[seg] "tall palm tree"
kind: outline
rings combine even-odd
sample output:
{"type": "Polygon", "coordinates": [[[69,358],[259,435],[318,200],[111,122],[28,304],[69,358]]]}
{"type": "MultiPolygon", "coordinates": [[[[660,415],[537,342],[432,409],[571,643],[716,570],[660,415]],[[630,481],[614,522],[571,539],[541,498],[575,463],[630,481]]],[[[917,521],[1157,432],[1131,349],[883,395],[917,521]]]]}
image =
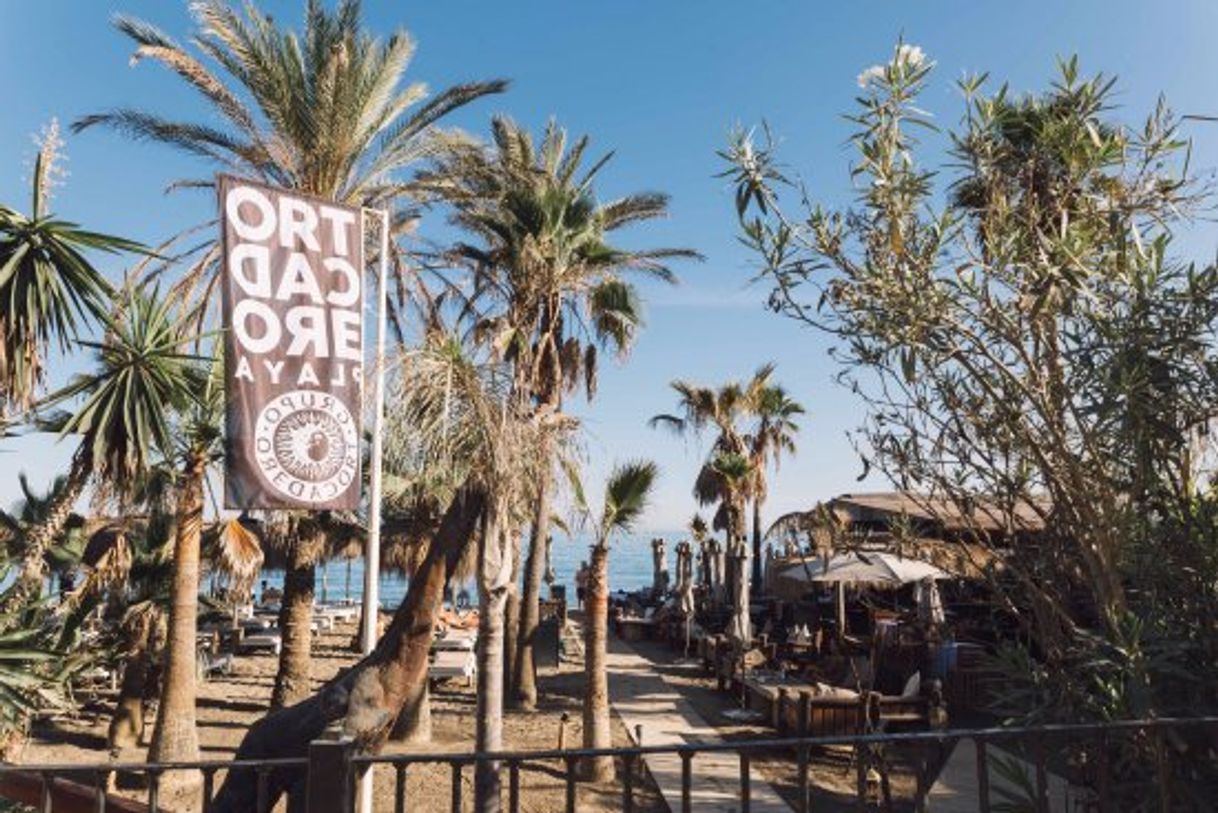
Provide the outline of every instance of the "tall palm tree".
{"type": "Polygon", "coordinates": [[[716,433],[707,458],[701,467],[694,484],[694,495],[701,505],[720,505],[713,519],[714,528],[743,536],[743,527],[736,527],[728,523],[728,491],[722,475],[712,463],[720,455],[738,455],[748,457],[752,441],[746,423],[755,410],[762,393],[768,385],[774,368],[771,363],[759,368],[746,383],[732,381],[717,387],[710,387],[681,380],[672,381],[671,386],[678,396],[677,412],[659,414],[650,419],[649,426],[667,428],[679,434],[700,435],[709,429],[716,433]]]}
{"type": "MultiPolygon", "coordinates": [[[[612,744],[611,736],[607,668],[608,604],[609,591],[608,576],[609,542],[614,535],[631,531],[647,506],[658,472],[657,466],[648,460],[616,465],[607,482],[602,509],[594,524],[595,541],[591,555],[586,604],[585,651],[585,693],[583,705],[583,747],[588,748],[609,748],[612,744]]],[[[595,781],[607,781],[613,777],[613,761],[611,757],[595,757],[586,761],[583,767],[585,778],[595,781]]],[[[581,489],[575,483],[576,501],[588,513],[581,489]]]]}
{"type": "Polygon", "coordinates": [[[783,454],[794,455],[796,451],[795,438],[799,430],[796,418],[805,412],[803,406],[791,398],[783,387],[776,385],[766,385],[757,392],[752,407],[752,412],[755,422],[750,435],[749,449],[750,467],[754,479],[749,488],[752,500],[752,589],[760,593],[762,579],[761,566],[762,522],[761,511],[768,494],[767,468],[772,464],[777,472],[783,454]]]}
{"type": "MultiPolygon", "coordinates": [[[[270,16],[248,3],[238,8],[223,0],[200,0],[189,5],[197,26],[189,50],[147,22],[119,16],[115,26],[135,43],[134,60],[155,60],[171,70],[204,99],[217,125],[175,120],[136,108],[122,108],[83,117],[72,125],[77,131],[99,124],[137,139],[164,144],[205,160],[210,167],[354,206],[388,207],[410,193],[410,184],[400,174],[414,162],[441,152],[461,138],[437,129],[436,123],[452,111],[484,95],[501,92],[508,84],[502,80],[456,85],[430,98],[424,84],[401,82],[414,51],[414,40],[402,30],[382,41],[363,30],[360,0],[342,0],[333,12],[320,0],[307,0],[302,34],[280,28],[270,16]]],[[[218,279],[220,247],[212,240],[190,251],[191,265],[173,287],[202,319],[218,279]]],[[[404,229],[416,215],[405,206],[396,216],[395,229],[404,229]]],[[[171,187],[212,187],[211,179],[182,179],[171,187]]]]}
{"type": "Polygon", "coordinates": [[[128,291],[115,314],[104,315],[105,337],[101,342],[82,341],[78,344],[96,351],[98,366],[93,373],[83,374],[47,398],[46,405],[50,407],[84,398],[71,415],[57,415],[49,422],[57,426],[61,437],[76,435],[79,441],[64,488],[50,501],[42,522],[27,530],[20,572],[0,602],[8,611],[25,603],[40,590],[46,551],[59,533],[90,476],[96,475],[99,487],[117,494],[127,493],[150,468],[156,451],[172,449],[174,437],[169,418],[170,411],[189,402],[200,389],[196,358],[183,351],[188,338],[180,322],[171,318],[171,301],[139,289],[128,291]]]}
{"type": "Polygon", "coordinates": [[[85,256],[86,251],[116,252],[141,250],[138,244],[124,239],[88,231],[54,217],[49,209],[63,151],[57,123],[53,121],[44,136],[34,164],[29,214],[24,214],[0,203],[0,414],[12,406],[23,410],[31,406],[44,377],[46,353],[53,347],[64,353],[79,336],[82,324],[98,320],[107,312],[112,291],[104,276],[85,256]]]}
{"type": "MultiPolygon", "coordinates": [[[[194,364],[185,371],[194,382],[193,397],[178,406],[173,415],[174,444],[164,447],[168,457],[176,463],[174,539],[174,565],[168,621],[168,637],[158,713],[149,751],[149,760],[161,762],[198,759],[198,743],[196,716],[197,629],[204,500],[207,470],[222,454],[223,381],[220,365],[212,360],[208,368],[192,358],[194,364]]],[[[182,322],[170,322],[170,304],[158,305],[158,318],[169,342],[195,341],[182,327],[182,322]]]]}
{"type": "MultiPolygon", "coordinates": [[[[688,249],[629,250],[609,242],[616,232],[631,224],[664,217],[668,210],[668,196],[651,191],[601,203],[593,187],[611,154],[584,166],[589,140],[585,135],[569,145],[567,133],[551,120],[539,141],[508,117],[493,118],[491,149],[472,147],[447,154],[420,176],[420,185],[453,205],[453,222],[476,241],[456,245],[452,257],[473,271],[473,289],[464,305],[475,335],[491,343],[514,368],[514,396],[537,412],[560,412],[564,396],[581,386],[590,399],[595,393],[599,352],[609,349],[619,357],[628,353],[642,321],[640,295],[626,277],[636,273],[672,283],[671,260],[699,256],[688,249]]],[[[539,597],[544,574],[544,549],[553,510],[556,459],[561,438],[543,439],[547,473],[536,484],[518,636],[512,670],[513,702],[521,708],[534,708],[537,697],[533,660],[533,641],[539,619],[539,597]]]]}

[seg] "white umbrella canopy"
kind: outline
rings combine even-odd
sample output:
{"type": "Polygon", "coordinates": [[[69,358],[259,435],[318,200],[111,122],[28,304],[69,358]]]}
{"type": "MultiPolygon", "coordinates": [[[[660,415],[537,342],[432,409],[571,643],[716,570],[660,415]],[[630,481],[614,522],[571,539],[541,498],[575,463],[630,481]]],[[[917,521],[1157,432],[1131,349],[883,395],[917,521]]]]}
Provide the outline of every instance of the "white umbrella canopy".
{"type": "Polygon", "coordinates": [[[881,551],[854,551],[823,557],[809,558],[806,562],[788,566],[778,572],[777,578],[789,584],[830,583],[857,584],[897,587],[902,585],[921,582],[926,579],[935,580],[950,578],[949,574],[937,567],[928,563],[881,551]]]}

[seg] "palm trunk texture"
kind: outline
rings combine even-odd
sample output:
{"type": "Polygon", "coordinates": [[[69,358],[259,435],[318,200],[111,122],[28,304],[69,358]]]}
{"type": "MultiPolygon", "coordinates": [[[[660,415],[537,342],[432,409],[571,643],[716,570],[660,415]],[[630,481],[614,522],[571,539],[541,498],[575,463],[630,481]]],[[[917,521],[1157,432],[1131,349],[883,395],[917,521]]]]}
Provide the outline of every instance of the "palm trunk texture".
{"type": "Polygon", "coordinates": [[[284,587],[279,616],[279,625],[282,637],[278,669],[271,698],[271,708],[276,709],[295,704],[309,696],[313,609],[315,586],[315,560],[313,555],[316,545],[303,539],[296,539],[291,542],[284,580],[284,587]]]}
{"type": "Polygon", "coordinates": [[[196,721],[197,613],[205,460],[197,456],[188,462],[183,473],[183,482],[178,495],[174,567],[166,660],[156,723],[148,758],[157,762],[198,760],[199,750],[196,721]]]}
{"type": "MultiPolygon", "coordinates": [[[[300,703],[272,712],[252,726],[237,751],[236,759],[267,759],[307,756],[309,743],[322,735],[330,725],[342,721],[342,732],[353,737],[364,750],[373,754],[381,749],[409,696],[426,680],[433,630],[448,573],[456,566],[473,534],[486,502],[482,492],[467,487],[460,491],[447,510],[427,555],[411,580],[407,594],[373,652],[300,703]]],[[[213,805],[213,813],[247,813],[257,807],[257,772],[239,769],[228,772],[213,805]]],[[[268,806],[272,808],[287,793],[289,813],[303,812],[306,771],[302,768],[279,768],[268,775],[268,806]]]]}
{"type": "Polygon", "coordinates": [[[549,531],[553,482],[551,476],[544,476],[539,484],[533,524],[530,538],[525,575],[524,590],[521,603],[517,646],[515,651],[514,678],[514,690],[511,696],[513,707],[523,710],[532,710],[536,708],[538,696],[534,655],[534,643],[540,619],[540,595],[545,569],[545,553],[549,531]]]}
{"type": "MultiPolygon", "coordinates": [[[[585,748],[607,748],[611,746],[610,712],[609,707],[607,669],[608,579],[608,547],[601,543],[592,550],[586,598],[585,635],[585,664],[586,690],[583,712],[583,744],[585,748]]],[[[592,781],[608,781],[614,777],[613,757],[604,756],[585,760],[583,766],[584,777],[592,781]]]]}

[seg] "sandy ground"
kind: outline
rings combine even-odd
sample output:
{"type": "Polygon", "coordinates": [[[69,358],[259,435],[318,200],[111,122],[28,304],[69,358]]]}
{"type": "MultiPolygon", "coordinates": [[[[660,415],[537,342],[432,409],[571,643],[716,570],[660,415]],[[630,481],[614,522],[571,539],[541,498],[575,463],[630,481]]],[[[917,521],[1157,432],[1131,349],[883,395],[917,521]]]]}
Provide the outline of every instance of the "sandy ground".
{"type": "MultiPolygon", "coordinates": [[[[241,655],[229,677],[218,677],[200,684],[197,708],[202,760],[231,758],[248,726],[266,712],[277,664],[274,655],[241,655]]],[[[114,696],[108,690],[81,696],[81,710],[73,716],[44,719],[37,724],[21,758],[25,763],[94,764],[110,761],[105,738],[114,696]]],[[[504,730],[506,748],[514,750],[539,750],[556,748],[563,713],[568,714],[567,743],[577,747],[581,740],[582,664],[566,661],[560,669],[541,672],[541,706],[535,713],[506,712],[504,730]]],[[[429,754],[473,751],[475,702],[474,690],[460,682],[440,682],[432,692],[432,742],[423,747],[389,743],[386,753],[426,750],[429,754]]],[[[521,774],[521,809],[527,813],[556,813],[565,809],[564,766],[557,763],[531,763],[521,774]]],[[[407,810],[451,810],[452,773],[446,764],[412,766],[407,774],[407,810]]],[[[349,648],[355,628],[347,624],[317,637],[314,642],[313,679],[319,685],[356,659],[349,648]]],[[[621,810],[621,784],[614,782],[601,785],[581,783],[577,791],[578,811],[621,810]]],[[[394,811],[394,770],[383,766],[374,771],[377,811],[394,811]]],[[[652,785],[636,780],[636,810],[649,812],[666,809],[652,785]]],[[[170,799],[162,798],[162,805],[173,811],[198,810],[198,800],[175,793],[170,799]]],[[[153,706],[147,716],[144,747],[118,756],[122,761],[142,761],[156,715],[153,706]]],[[[464,809],[472,808],[473,769],[465,768],[462,778],[464,809]]],[[[615,716],[614,745],[630,745],[625,729],[615,716]]],[[[143,792],[119,788],[119,793],[143,800],[143,792]]]]}
{"type": "MultiPolygon", "coordinates": [[[[265,713],[278,661],[268,654],[237,657],[233,674],[200,683],[197,709],[202,759],[224,760],[232,756],[248,726],[265,713]]],[[[504,733],[507,749],[538,750],[556,748],[563,715],[567,714],[566,743],[577,747],[581,740],[582,667],[576,646],[567,647],[572,656],[558,669],[541,672],[541,706],[535,713],[506,712],[504,733]]],[[[81,710],[73,716],[44,719],[37,724],[21,760],[28,763],[94,764],[107,762],[106,731],[114,697],[110,691],[81,696],[81,710]]],[[[771,738],[775,733],[766,726],[731,723],[721,713],[739,705],[732,697],[717,691],[712,678],[677,662],[679,655],[657,642],[635,645],[726,739],[771,738]]],[[[460,682],[440,682],[432,692],[432,741],[424,747],[390,743],[385,752],[457,753],[473,751],[475,716],[474,690],[460,682]]],[[[850,749],[836,749],[811,754],[812,808],[821,811],[854,811],[857,775],[850,749]]],[[[565,779],[561,762],[531,763],[521,774],[521,809],[529,813],[556,813],[565,809],[565,779]]],[[[447,764],[413,765],[407,773],[406,810],[451,810],[452,773],[447,764]]],[[[356,658],[349,648],[355,628],[348,624],[319,636],[314,642],[313,677],[318,686],[356,658]]],[[[754,769],[797,809],[797,763],[790,748],[753,756],[754,769]]],[[[912,764],[921,754],[888,750],[887,756],[894,811],[912,810],[915,785],[912,764]]],[[[621,780],[601,785],[579,784],[576,809],[583,811],[621,810],[621,780]]],[[[394,770],[384,766],[374,771],[377,811],[394,811],[394,770]]],[[[648,812],[667,809],[655,788],[644,776],[636,779],[636,810],[648,812]]],[[[118,756],[122,761],[142,761],[155,717],[155,707],[148,708],[144,746],[118,756]]],[[[173,811],[198,810],[197,799],[178,794],[161,802],[173,811]]],[[[464,810],[472,807],[473,769],[465,768],[462,777],[464,810]]],[[[626,730],[614,715],[614,745],[630,745],[626,730]]],[[[120,793],[142,799],[142,791],[119,789],[120,793]]]]}

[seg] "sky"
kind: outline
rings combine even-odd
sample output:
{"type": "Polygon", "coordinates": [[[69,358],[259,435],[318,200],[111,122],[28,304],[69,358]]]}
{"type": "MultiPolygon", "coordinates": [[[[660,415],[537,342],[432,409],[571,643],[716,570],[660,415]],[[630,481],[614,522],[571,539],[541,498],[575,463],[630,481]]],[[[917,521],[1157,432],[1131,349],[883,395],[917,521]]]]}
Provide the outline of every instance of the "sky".
{"type": "MultiPolygon", "coordinates": [[[[1154,4],[1129,0],[1003,3],[893,0],[702,2],[560,2],[556,0],[434,3],[364,0],[365,23],[376,33],[407,29],[419,46],[407,77],[438,89],[462,81],[502,77],[513,80],[509,93],[470,105],[449,121],[474,134],[485,134],[492,113],[505,113],[536,131],[552,116],[573,133],[590,134],[594,151],[616,151],[596,191],[603,200],[646,189],[671,194],[671,218],[622,233],[626,246],[690,246],[705,255],[705,263],[678,265],[679,286],[643,285],[648,322],[627,362],[604,367],[596,400],[570,406],[586,427],[587,487],[594,494],[614,461],[645,457],[659,463],[663,476],[642,528],[667,531],[683,527],[696,509],[690,490],[706,445],[647,428],[647,418],[675,407],[669,382],[676,377],[709,384],[748,377],[764,361],[777,363],[776,377],[806,409],[796,455],[772,479],[767,516],[800,509],[842,492],[886,487],[874,475],[860,484],[861,464],[847,436],[861,421],[861,402],[834,382],[827,338],[764,309],[766,286],[749,284],[755,272],[749,252],[738,243],[732,198],[717,155],[734,126],[768,122],[781,141],[782,161],[805,179],[815,199],[837,206],[850,201],[850,113],[860,70],[888,58],[898,37],[922,47],[938,65],[922,103],[944,128],[956,125],[963,109],[953,80],[981,70],[1018,91],[1042,90],[1053,79],[1056,56],[1078,54],[1083,69],[1119,75],[1118,116],[1139,121],[1162,92],[1180,113],[1218,115],[1218,49],[1213,48],[1218,2],[1198,0],[1154,4]]],[[[0,0],[0,75],[6,86],[0,128],[0,200],[25,209],[35,134],[55,116],[65,124],[87,113],[125,105],[214,124],[203,104],[175,77],[151,62],[129,66],[130,44],[108,24],[115,12],[139,16],[184,41],[193,27],[185,4],[171,0],[0,0]]],[[[117,134],[95,130],[67,137],[68,176],[52,207],[63,218],[153,244],[214,214],[211,192],[163,192],[174,178],[207,176],[213,168],[160,146],[130,142],[117,134]]],[[[45,436],[0,440],[0,506],[18,497],[17,472],[25,471],[37,487],[66,469],[72,446],[45,436]]],[[[1218,123],[1189,125],[1196,167],[1218,167],[1218,123]]],[[[1201,259],[1212,257],[1218,238],[1212,223],[1197,224],[1186,246],[1201,259]]],[[[260,0],[281,24],[299,27],[304,0],[260,0]]],[[[51,384],[59,384],[89,360],[82,351],[54,361],[51,384]]],[[[443,231],[438,214],[421,229],[443,231]]],[[[122,266],[104,259],[109,274],[121,275],[122,266]]]]}

